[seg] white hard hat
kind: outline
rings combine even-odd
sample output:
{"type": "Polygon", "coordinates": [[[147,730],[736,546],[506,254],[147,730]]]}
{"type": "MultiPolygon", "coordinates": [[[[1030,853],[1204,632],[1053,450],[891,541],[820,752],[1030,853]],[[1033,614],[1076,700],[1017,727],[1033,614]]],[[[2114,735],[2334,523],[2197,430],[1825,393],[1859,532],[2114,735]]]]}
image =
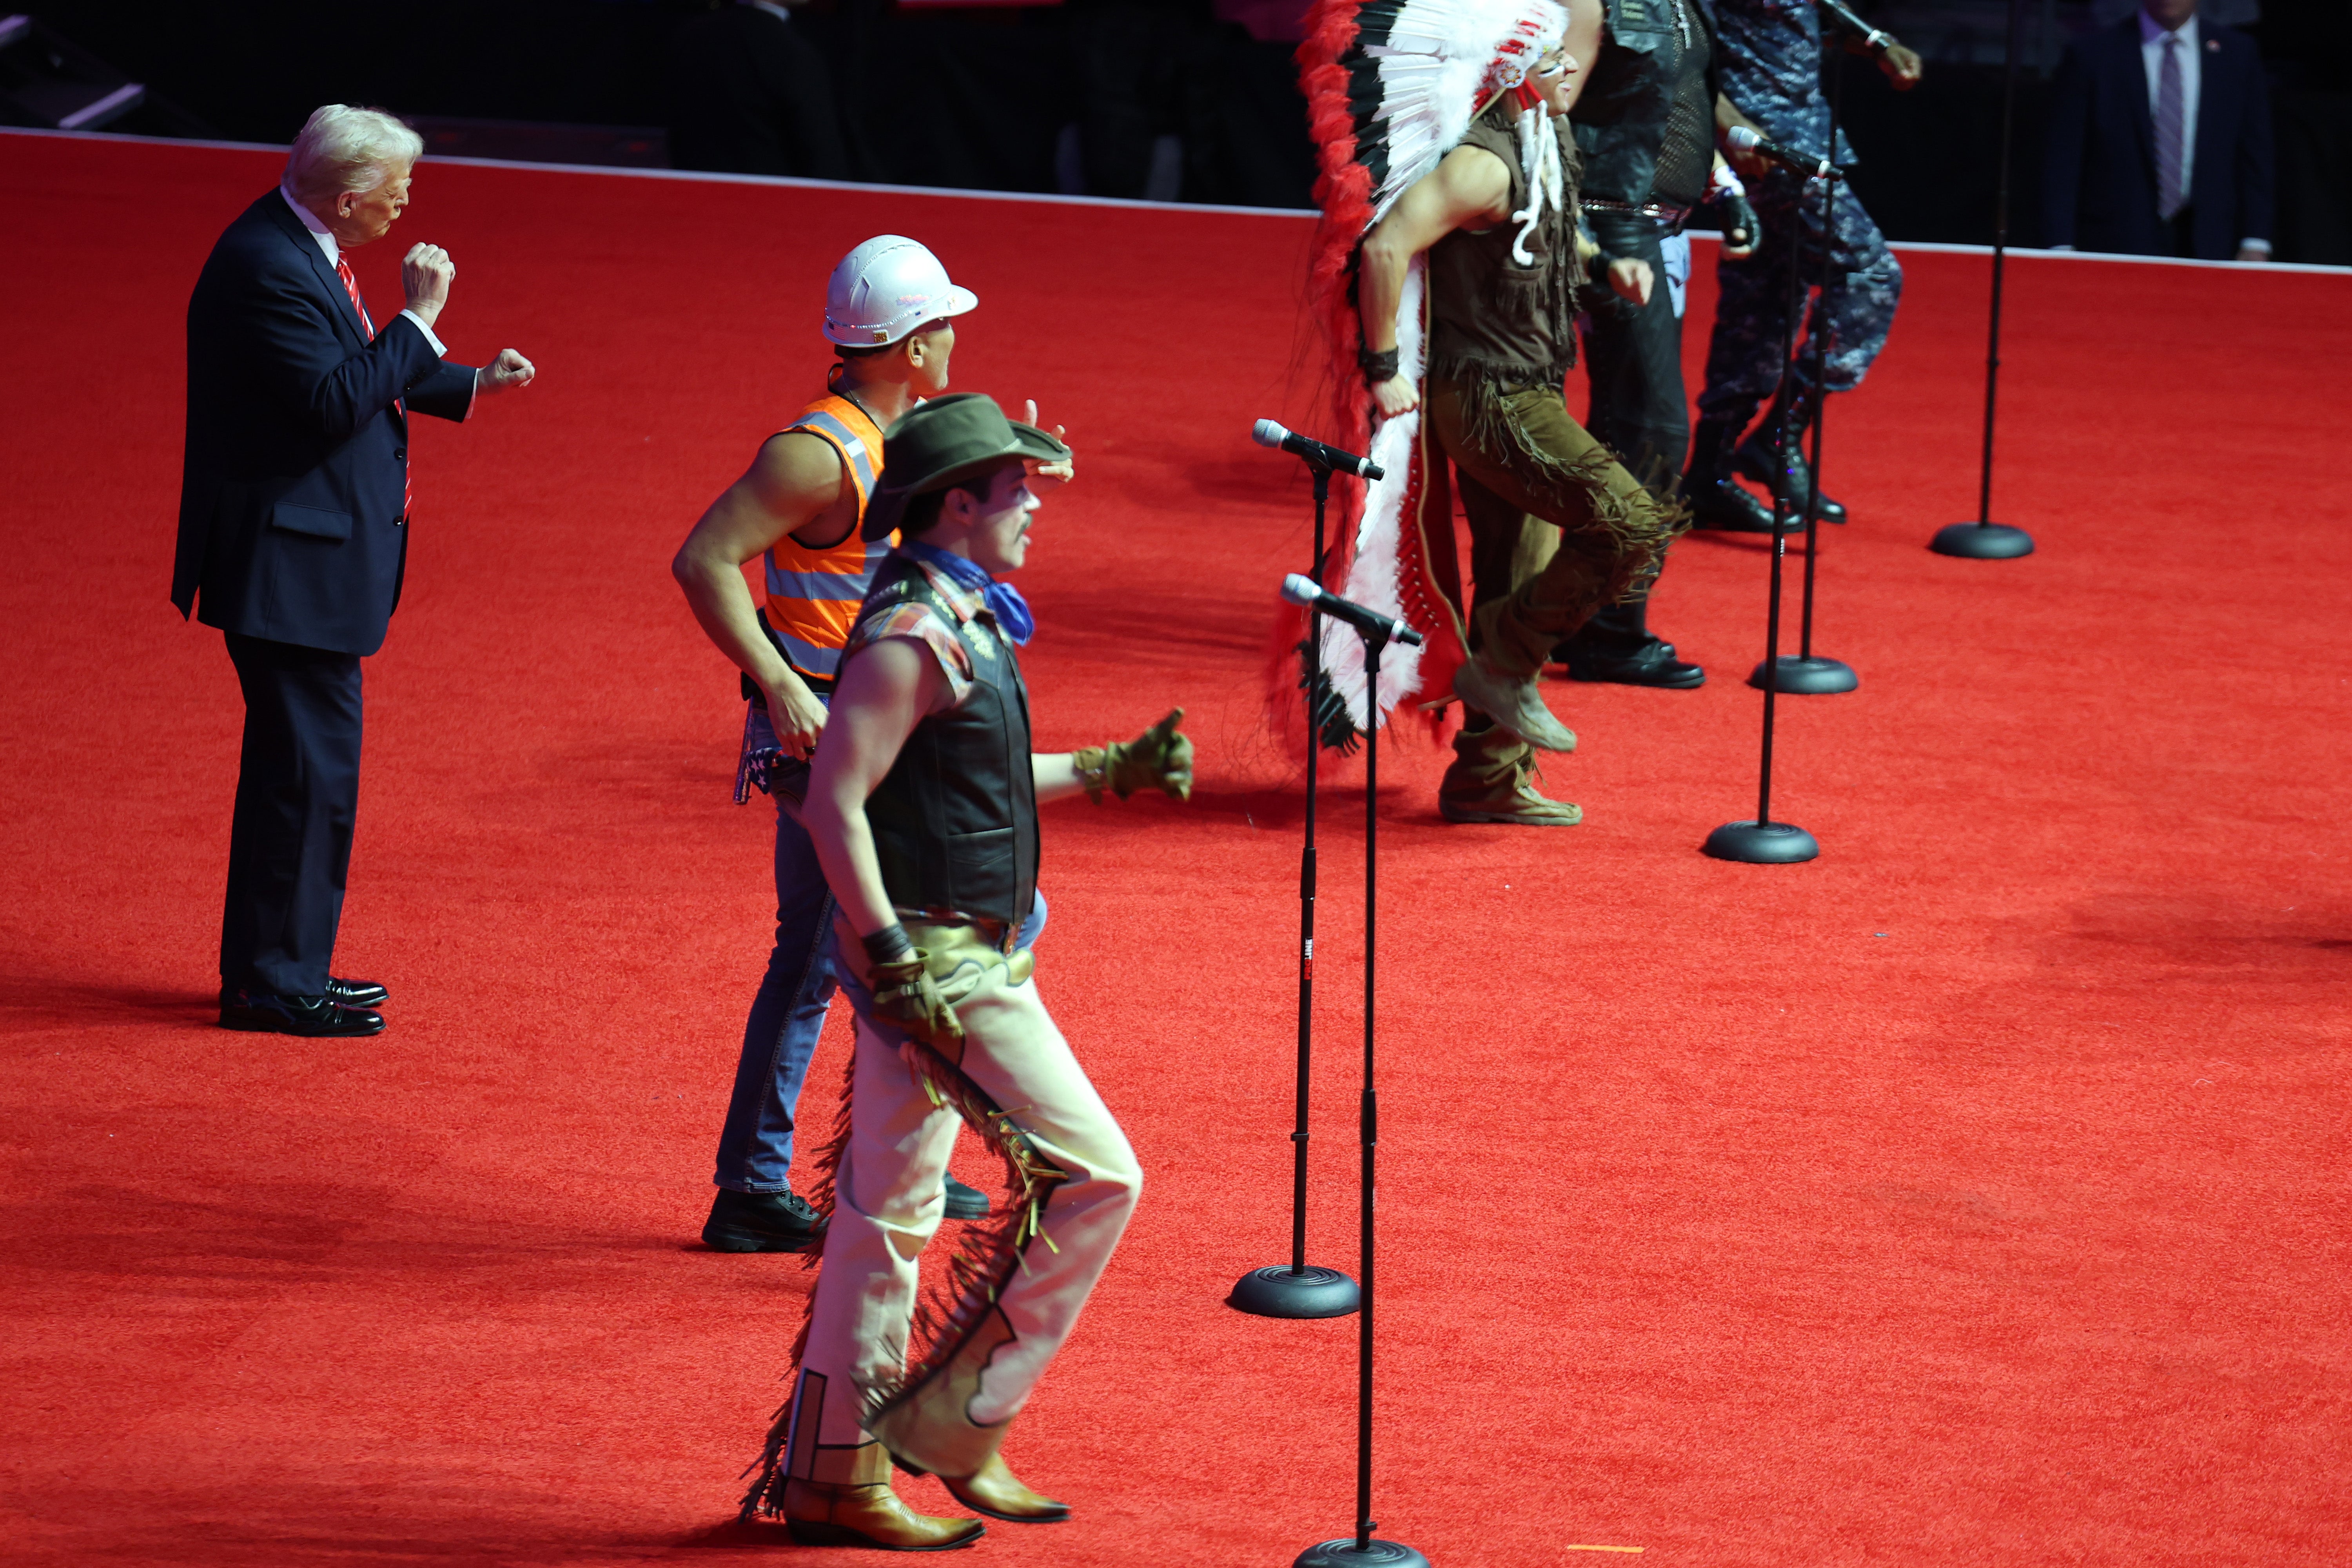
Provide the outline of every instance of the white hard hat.
{"type": "Polygon", "coordinates": [[[943,265],[925,246],[904,237],[885,235],[862,242],[837,265],[829,280],[824,332],[831,342],[852,346],[874,346],[893,342],[928,321],[969,311],[978,304],[976,294],[950,283],[943,265]]]}

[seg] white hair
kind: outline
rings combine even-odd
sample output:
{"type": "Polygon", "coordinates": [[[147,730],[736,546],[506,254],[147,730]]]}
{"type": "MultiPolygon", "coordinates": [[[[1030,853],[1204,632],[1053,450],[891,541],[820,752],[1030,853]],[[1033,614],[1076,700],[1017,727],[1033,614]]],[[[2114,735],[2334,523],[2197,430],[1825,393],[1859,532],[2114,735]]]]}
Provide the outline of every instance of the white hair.
{"type": "Polygon", "coordinates": [[[312,112],[290,149],[283,184],[297,198],[307,202],[327,200],[347,191],[370,191],[385,183],[394,169],[412,164],[424,152],[424,140],[405,123],[380,110],[330,103],[312,112]]]}

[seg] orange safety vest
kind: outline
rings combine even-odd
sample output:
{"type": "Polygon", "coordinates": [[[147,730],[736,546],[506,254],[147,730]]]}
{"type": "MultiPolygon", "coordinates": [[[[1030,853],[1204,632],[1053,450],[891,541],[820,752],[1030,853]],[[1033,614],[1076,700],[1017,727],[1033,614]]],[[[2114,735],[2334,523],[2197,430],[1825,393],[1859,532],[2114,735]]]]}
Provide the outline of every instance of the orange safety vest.
{"type": "Polygon", "coordinates": [[[884,434],[864,410],[847,397],[830,394],[809,405],[785,431],[813,434],[835,448],[856,494],[856,521],[845,540],[826,549],[810,549],[787,534],[772,545],[765,557],[766,604],[761,616],[774,641],[797,672],[820,687],[830,685],[874,573],[897,542],[898,534],[868,543],[859,537],[864,515],[884,462],[884,434]]]}

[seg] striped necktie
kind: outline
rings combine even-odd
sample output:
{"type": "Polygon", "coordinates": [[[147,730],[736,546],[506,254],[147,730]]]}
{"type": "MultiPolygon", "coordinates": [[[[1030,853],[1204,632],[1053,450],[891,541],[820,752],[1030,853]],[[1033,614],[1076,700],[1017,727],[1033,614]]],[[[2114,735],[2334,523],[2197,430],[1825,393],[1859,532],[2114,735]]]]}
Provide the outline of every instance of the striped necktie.
{"type": "MultiPolygon", "coordinates": [[[[369,339],[372,342],[377,332],[357,285],[355,275],[347,261],[339,255],[336,263],[337,273],[369,339]]],[[[410,466],[404,453],[404,496],[402,521],[405,522],[413,506],[413,489],[410,466]]]]}
{"type": "Polygon", "coordinates": [[[2159,217],[2169,223],[2186,205],[2185,100],[2179,33],[2168,32],[2163,38],[2155,119],[2158,206],[2159,217]]]}

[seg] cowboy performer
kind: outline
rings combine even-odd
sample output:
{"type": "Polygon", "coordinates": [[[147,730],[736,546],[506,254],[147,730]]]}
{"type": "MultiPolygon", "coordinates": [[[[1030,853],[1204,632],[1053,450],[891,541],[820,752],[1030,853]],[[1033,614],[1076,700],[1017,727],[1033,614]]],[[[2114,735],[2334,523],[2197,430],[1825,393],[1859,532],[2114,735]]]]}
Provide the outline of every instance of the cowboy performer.
{"type": "Polygon", "coordinates": [[[841,653],[829,717],[808,781],[803,819],[836,904],[833,960],[858,1018],[847,1103],[837,1141],[823,1158],[815,1199],[830,1214],[791,1401],[779,1414],[745,1511],[782,1516],[799,1542],[927,1551],[968,1545],[985,1531],[980,1520],[914,1514],[892,1490],[891,1467],[940,1476],[959,1503],[996,1520],[1035,1524],[1067,1519],[1070,1510],[1018,1481],[1000,1452],[1008,1428],[1069,1331],[1124,1229],[1141,1187],[1137,1159],[1039,997],[1033,945],[1047,917],[1038,889],[1038,804],[1084,792],[1093,800],[1148,788],[1188,799],[1193,751],[1174,710],[1134,742],[1050,756],[1031,753],[1028,700],[1016,650],[1034,630],[1030,608],[1003,577],[1024,565],[1036,502],[1029,468],[1068,461],[1066,446],[975,394],[931,398],[893,424],[862,537],[901,539],[881,565],[841,653]],[[958,1256],[926,1292],[919,1289],[918,1261],[942,1216],[941,1176],[959,1125],[969,1124],[1006,1163],[1010,1201],[988,1221],[965,1226],[958,1256]]]}

